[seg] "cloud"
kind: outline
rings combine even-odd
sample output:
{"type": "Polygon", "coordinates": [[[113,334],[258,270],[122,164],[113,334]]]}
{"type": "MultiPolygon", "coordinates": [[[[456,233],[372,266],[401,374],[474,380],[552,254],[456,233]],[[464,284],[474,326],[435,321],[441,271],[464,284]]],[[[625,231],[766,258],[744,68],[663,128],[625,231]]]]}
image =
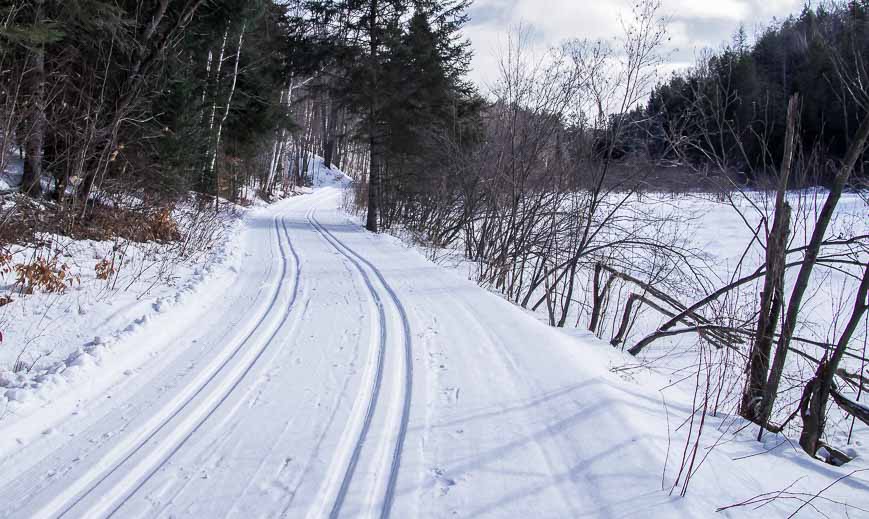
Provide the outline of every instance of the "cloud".
{"type": "MultiPolygon", "coordinates": [[[[497,77],[497,52],[506,40],[504,36],[510,27],[522,24],[533,31],[535,45],[542,49],[554,46],[565,40],[574,38],[607,39],[621,34],[621,17],[629,15],[631,3],[627,0],[476,0],[470,11],[470,20],[465,30],[466,36],[471,40],[475,54],[473,64],[472,79],[481,87],[497,77]]],[[[661,14],[670,19],[669,31],[670,35],[667,51],[672,61],[681,66],[691,62],[701,49],[718,46],[723,42],[728,41],[742,23],[751,34],[756,26],[766,24],[774,17],[782,18],[798,11],[804,0],[663,0],[661,14]]]]}

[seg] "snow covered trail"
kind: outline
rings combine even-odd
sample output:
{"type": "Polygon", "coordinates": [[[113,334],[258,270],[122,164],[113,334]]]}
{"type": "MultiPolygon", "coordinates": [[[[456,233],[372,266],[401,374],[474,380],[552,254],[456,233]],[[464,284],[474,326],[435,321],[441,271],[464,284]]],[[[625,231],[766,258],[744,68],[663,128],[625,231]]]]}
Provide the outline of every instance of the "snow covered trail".
{"type": "Polygon", "coordinates": [[[618,354],[590,340],[568,337],[490,293],[429,262],[393,238],[368,234],[340,213],[341,189],[328,185],[308,195],[281,202],[250,217],[244,239],[245,260],[235,283],[221,297],[179,314],[187,326],[153,344],[128,345],[153,352],[135,371],[121,375],[98,397],[83,396],[72,406],[50,405],[23,419],[0,421],[0,437],[19,439],[0,443],[0,517],[308,517],[643,517],[706,516],[728,496],[724,490],[769,490],[751,475],[725,471],[697,479],[695,496],[681,501],[660,490],[669,430],[659,401],[650,389],[623,381],[608,371],[618,354]]]}

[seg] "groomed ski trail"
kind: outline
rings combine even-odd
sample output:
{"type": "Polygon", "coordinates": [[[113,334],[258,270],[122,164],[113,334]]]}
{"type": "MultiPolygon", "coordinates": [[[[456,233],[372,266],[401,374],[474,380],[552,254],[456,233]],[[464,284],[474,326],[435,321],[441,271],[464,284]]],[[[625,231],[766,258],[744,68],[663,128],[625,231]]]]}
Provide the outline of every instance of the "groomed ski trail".
{"type": "Polygon", "coordinates": [[[246,256],[239,273],[220,297],[201,302],[177,315],[179,329],[155,335],[159,340],[117,346],[151,352],[135,370],[121,374],[100,395],[79,397],[71,413],[50,403],[30,417],[0,419],[0,431],[19,439],[15,448],[0,449],[0,517],[128,518],[273,517],[295,518],[610,517],[701,517],[693,511],[714,509],[714,502],[690,507],[659,490],[668,432],[657,397],[646,388],[622,381],[607,368],[621,358],[604,345],[564,335],[493,294],[427,260],[392,237],[370,235],[341,212],[342,188],[328,184],[310,193],[252,212],[238,245],[246,256]]]}
{"type": "Polygon", "coordinates": [[[403,349],[399,353],[402,357],[404,371],[399,388],[401,407],[400,414],[393,411],[387,427],[397,431],[386,468],[382,461],[376,472],[381,483],[385,480],[385,485],[375,483],[369,502],[373,505],[368,513],[384,519],[389,517],[393,501],[409,419],[413,377],[411,332],[406,310],[392,288],[378,269],[346,245],[317,220],[315,209],[307,214],[307,220],[331,246],[350,262],[363,280],[377,309],[379,335],[376,349],[376,360],[368,364],[375,369],[370,381],[370,389],[360,396],[359,410],[354,415],[355,423],[351,423],[345,437],[343,448],[338,451],[331,467],[329,477],[320,494],[322,498],[316,507],[307,515],[311,519],[322,516],[325,508],[331,503],[328,515],[330,519],[339,517],[342,506],[346,498],[378,405],[384,372],[384,357],[392,352],[387,340],[390,326],[387,314],[399,317],[403,349]],[[370,274],[374,275],[380,286],[375,286],[370,274]],[[381,289],[387,293],[385,298],[380,295],[381,289]],[[380,510],[379,514],[374,511],[378,506],[380,510]],[[390,312],[385,308],[389,304],[390,312]]]}

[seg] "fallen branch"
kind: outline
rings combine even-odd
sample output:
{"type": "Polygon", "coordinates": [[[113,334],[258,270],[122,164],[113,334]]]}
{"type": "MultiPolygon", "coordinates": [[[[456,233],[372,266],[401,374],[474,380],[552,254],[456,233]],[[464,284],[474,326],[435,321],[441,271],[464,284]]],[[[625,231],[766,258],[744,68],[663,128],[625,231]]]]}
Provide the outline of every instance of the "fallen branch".
{"type": "Polygon", "coordinates": [[[869,426],[869,406],[849,399],[837,391],[835,388],[831,388],[830,393],[836,403],[842,410],[858,419],[869,426]]]}

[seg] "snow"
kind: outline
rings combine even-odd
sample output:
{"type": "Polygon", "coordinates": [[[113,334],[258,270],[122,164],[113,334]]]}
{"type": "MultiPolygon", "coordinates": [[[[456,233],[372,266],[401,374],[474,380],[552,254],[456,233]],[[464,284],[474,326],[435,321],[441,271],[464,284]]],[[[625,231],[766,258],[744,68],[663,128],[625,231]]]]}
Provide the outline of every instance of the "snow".
{"type": "Polygon", "coordinates": [[[23,161],[18,152],[16,151],[7,156],[7,161],[8,161],[4,170],[0,172],[0,191],[7,191],[20,186],[23,173],[23,161]]]}
{"type": "MultiPolygon", "coordinates": [[[[42,248],[16,246],[11,249],[13,262],[25,262],[35,256],[57,255],[59,264],[66,264],[77,280],[63,293],[12,294],[13,302],[0,308],[0,317],[4,338],[0,353],[0,409],[19,417],[27,415],[30,408],[51,401],[78,383],[86,381],[96,389],[101,388],[100,381],[111,376],[112,370],[99,369],[107,362],[134,366],[148,350],[140,348],[128,352],[126,344],[140,342],[150,327],[185,327],[184,316],[192,316],[192,301],[219,295],[221,286],[232,282],[241,258],[233,247],[244,231],[243,221],[227,213],[224,218],[225,228],[210,247],[183,257],[169,245],[73,240],[62,236],[44,235],[39,241],[51,244],[51,253],[42,248]],[[94,266],[103,259],[116,261],[118,273],[107,280],[97,279],[94,266]],[[162,316],[174,308],[176,312],[162,316]]],[[[14,288],[14,274],[2,276],[6,286],[14,288]]],[[[184,226],[186,222],[182,211],[177,215],[184,226]]]]}
{"type": "MultiPolygon", "coordinates": [[[[822,465],[774,434],[755,442],[755,431],[731,416],[708,417],[703,436],[719,446],[701,451],[685,498],[673,495],[694,395],[672,385],[669,376],[650,370],[623,370],[631,359],[585,332],[566,333],[546,326],[537,317],[476,286],[459,271],[442,268],[393,237],[366,233],[339,209],[346,176],[318,166],[313,193],[250,210],[217,250],[200,264],[180,267],[175,285],[156,287],[138,302],[118,292],[108,301],[87,302],[85,311],[53,316],[63,360],[34,374],[0,372],[8,410],[0,419],[0,517],[328,517],[710,517],[716,509],[784,489],[805,500],[866,463],[860,459],[842,468],[822,465]]],[[[860,516],[869,508],[869,479],[864,471],[835,483],[800,513],[860,516]]],[[[761,513],[773,517],[790,515],[802,502],[789,498],[767,502],[761,513]]],[[[21,315],[34,315],[61,300],[85,300],[85,287],[51,301],[35,301],[21,315]]],[[[750,506],[721,512],[727,518],[757,513],[750,506]]],[[[77,258],[104,251],[102,244],[89,244],[77,258]]]]}

